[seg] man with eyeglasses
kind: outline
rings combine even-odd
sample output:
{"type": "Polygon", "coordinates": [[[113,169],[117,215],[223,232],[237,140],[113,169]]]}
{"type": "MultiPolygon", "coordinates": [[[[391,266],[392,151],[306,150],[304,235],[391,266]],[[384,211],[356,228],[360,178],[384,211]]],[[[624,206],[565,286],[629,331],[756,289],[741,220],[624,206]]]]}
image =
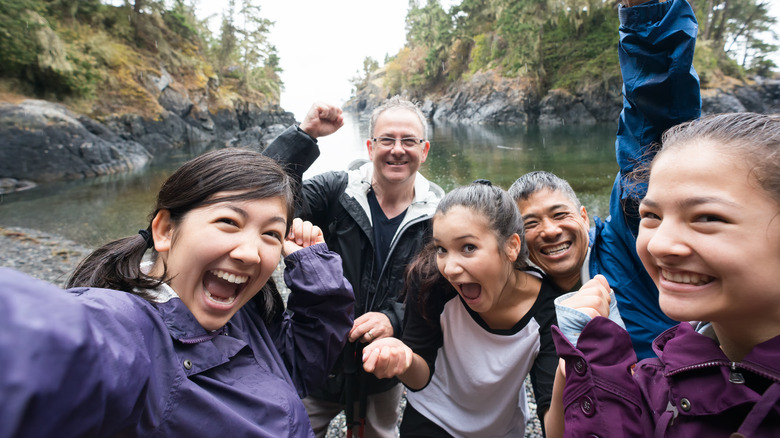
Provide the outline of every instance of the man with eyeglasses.
{"type": "Polygon", "coordinates": [[[366,144],[370,161],[347,171],[327,172],[302,181],[302,175],[320,154],[316,139],[334,132],[344,124],[340,108],[314,103],[299,127],[289,127],[263,152],[286,166],[299,183],[301,199],[298,215],[323,229],[328,247],[342,257],[345,276],[353,286],[356,300],[356,318],[345,349],[344,360],[335,366],[327,383],[304,399],[315,434],[324,438],[329,422],[342,410],[346,410],[348,425],[353,421],[353,410],[365,415],[365,437],[396,437],[402,387],[396,379],[379,379],[362,371],[362,347],[378,338],[402,335],[403,309],[398,295],[403,288],[405,267],[417,254],[431,234],[431,218],[444,193],[440,187],[425,178],[417,171],[427,158],[430,144],[426,139],[427,120],[417,105],[395,95],[372,112],[366,144]]]}

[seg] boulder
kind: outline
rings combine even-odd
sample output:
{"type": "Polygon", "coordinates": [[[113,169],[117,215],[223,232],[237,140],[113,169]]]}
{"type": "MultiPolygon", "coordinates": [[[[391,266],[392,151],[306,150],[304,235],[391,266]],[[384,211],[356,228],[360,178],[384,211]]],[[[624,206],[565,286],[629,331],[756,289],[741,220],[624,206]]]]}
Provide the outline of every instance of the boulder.
{"type": "Polygon", "coordinates": [[[6,178],[39,182],[103,175],[132,170],[145,166],[151,160],[151,154],[139,143],[121,138],[99,123],[80,116],[68,110],[64,106],[40,100],[27,100],[17,105],[0,103],[0,178],[6,178]]]}
{"type": "Polygon", "coordinates": [[[540,105],[538,124],[542,126],[554,126],[570,124],[576,124],[591,125],[597,122],[595,118],[588,110],[583,103],[582,99],[576,97],[567,91],[562,89],[554,89],[549,91],[545,97],[541,100],[540,105]]]}

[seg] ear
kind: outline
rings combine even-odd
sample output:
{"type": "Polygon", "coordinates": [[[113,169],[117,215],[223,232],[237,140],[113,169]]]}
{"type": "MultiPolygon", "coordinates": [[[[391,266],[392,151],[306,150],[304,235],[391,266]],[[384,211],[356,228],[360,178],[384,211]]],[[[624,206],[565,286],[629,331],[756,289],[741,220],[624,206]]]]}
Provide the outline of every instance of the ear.
{"type": "Polygon", "coordinates": [[[372,144],[373,143],[371,139],[367,139],[366,143],[368,155],[370,160],[373,161],[373,157],[372,155],[373,151],[372,144]]]}
{"type": "Polygon", "coordinates": [[[580,210],[580,214],[586,225],[588,227],[590,227],[588,214],[585,207],[583,206],[581,206],[580,210]]]}
{"type": "Polygon", "coordinates": [[[160,210],[156,215],[152,221],[152,232],[155,250],[159,253],[170,251],[173,232],[173,225],[171,221],[169,210],[160,210]]]}
{"type": "Polygon", "coordinates": [[[426,161],[427,157],[430,147],[430,143],[429,141],[425,141],[425,142],[422,154],[421,155],[421,163],[423,163],[426,161]]]}
{"type": "Polygon", "coordinates": [[[520,252],[522,248],[522,241],[520,237],[516,232],[507,239],[505,246],[505,250],[506,254],[510,261],[514,263],[517,259],[520,252]]]}

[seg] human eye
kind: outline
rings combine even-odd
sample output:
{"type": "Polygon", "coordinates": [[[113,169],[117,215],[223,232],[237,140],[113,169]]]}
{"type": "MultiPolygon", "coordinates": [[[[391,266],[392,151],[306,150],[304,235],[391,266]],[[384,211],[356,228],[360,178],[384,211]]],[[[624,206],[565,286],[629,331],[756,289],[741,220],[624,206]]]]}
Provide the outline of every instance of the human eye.
{"type": "Polygon", "coordinates": [[[393,146],[396,142],[395,138],[385,137],[380,137],[378,140],[381,145],[387,147],[393,146]]]}
{"type": "Polygon", "coordinates": [[[538,221],[534,220],[529,220],[524,223],[524,227],[527,231],[527,229],[531,229],[537,226],[538,225],[538,221]]]}
{"type": "Polygon", "coordinates": [[[237,221],[231,218],[227,217],[221,217],[216,220],[217,224],[218,223],[227,225],[233,227],[238,227],[239,225],[237,221]]]}
{"type": "Polygon", "coordinates": [[[402,138],[401,141],[404,147],[410,148],[416,146],[418,143],[418,139],[413,137],[405,137],[407,138],[402,138]]]}
{"type": "Polygon", "coordinates": [[[284,234],[277,230],[270,230],[263,233],[263,234],[272,238],[280,243],[284,242],[284,234]]]}
{"type": "Polygon", "coordinates": [[[471,244],[465,244],[463,247],[463,251],[466,253],[472,253],[477,250],[477,247],[475,245],[471,244]]]}
{"type": "Polygon", "coordinates": [[[437,255],[442,255],[447,253],[446,249],[441,246],[436,246],[436,251],[437,255]]]}
{"type": "Polygon", "coordinates": [[[661,219],[656,213],[648,208],[644,207],[640,205],[639,211],[640,221],[641,224],[648,225],[652,222],[657,221],[661,219]]]}
{"type": "Polygon", "coordinates": [[[697,215],[694,219],[694,222],[702,222],[706,223],[711,222],[719,222],[726,223],[729,221],[724,218],[718,215],[714,214],[699,214],[701,215],[697,215]]]}
{"type": "Polygon", "coordinates": [[[565,211],[561,211],[553,214],[553,218],[556,220],[561,220],[566,218],[569,216],[569,212],[565,211]]]}

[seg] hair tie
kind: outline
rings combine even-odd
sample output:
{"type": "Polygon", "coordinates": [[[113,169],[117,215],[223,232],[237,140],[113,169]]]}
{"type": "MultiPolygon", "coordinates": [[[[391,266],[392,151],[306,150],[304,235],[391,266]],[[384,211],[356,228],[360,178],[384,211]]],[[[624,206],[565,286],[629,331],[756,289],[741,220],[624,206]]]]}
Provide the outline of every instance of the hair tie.
{"type": "Polygon", "coordinates": [[[472,184],[481,184],[489,186],[492,186],[492,184],[490,180],[484,179],[477,179],[472,182],[472,184]]]}
{"type": "Polygon", "coordinates": [[[151,248],[155,245],[154,244],[153,238],[150,232],[144,229],[138,231],[138,235],[139,233],[143,238],[146,243],[147,248],[151,248]]]}

